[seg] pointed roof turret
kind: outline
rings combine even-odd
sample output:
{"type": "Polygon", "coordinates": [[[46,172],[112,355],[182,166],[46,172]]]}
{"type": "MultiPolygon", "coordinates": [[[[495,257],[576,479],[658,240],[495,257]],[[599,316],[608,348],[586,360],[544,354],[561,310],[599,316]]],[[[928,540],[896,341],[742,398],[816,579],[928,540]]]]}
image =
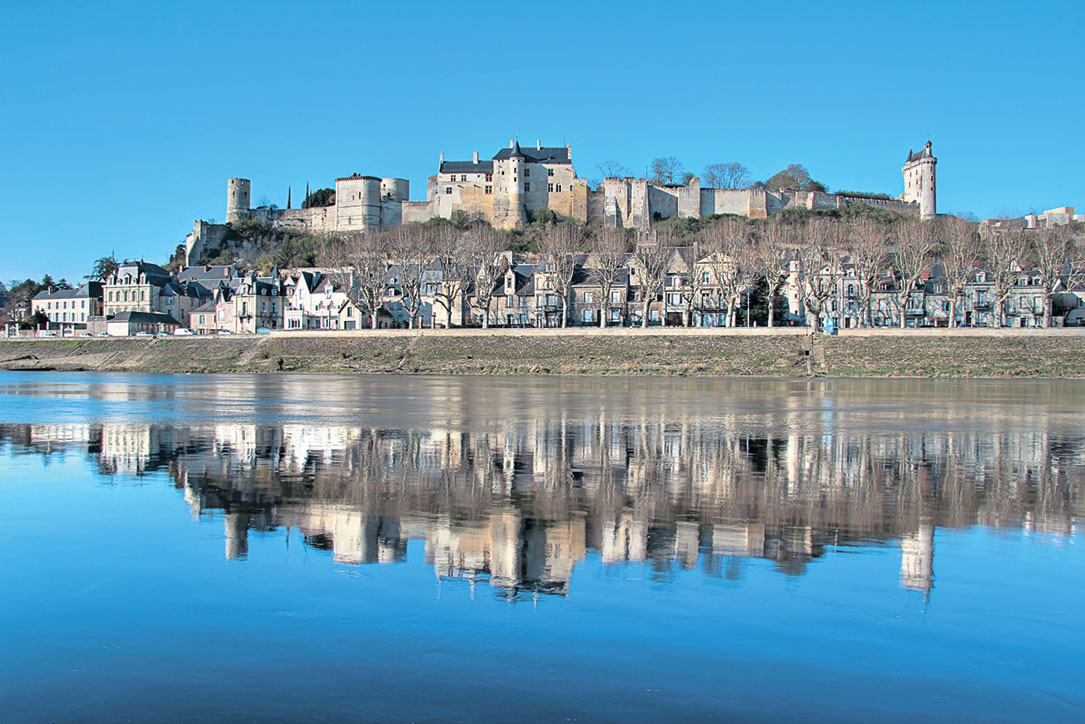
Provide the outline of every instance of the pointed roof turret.
{"type": "Polygon", "coordinates": [[[515,142],[510,155],[509,158],[526,158],[523,153],[517,141],[515,142]]]}

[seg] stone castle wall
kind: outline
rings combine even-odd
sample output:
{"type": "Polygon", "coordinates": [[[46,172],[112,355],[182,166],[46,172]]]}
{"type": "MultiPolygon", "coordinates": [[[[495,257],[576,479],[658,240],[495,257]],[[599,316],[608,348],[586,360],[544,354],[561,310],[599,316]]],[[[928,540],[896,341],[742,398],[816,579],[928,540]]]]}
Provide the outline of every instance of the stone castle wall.
{"type": "MultiPolygon", "coordinates": [[[[381,230],[440,217],[449,218],[458,210],[502,228],[516,228],[529,221],[535,209],[550,209],[562,217],[626,228],[648,228],[655,221],[677,216],[735,215],[761,219],[785,209],[830,209],[859,204],[907,213],[921,210],[926,197],[917,192],[929,192],[929,207],[933,207],[933,158],[924,158],[924,179],[912,179],[912,193],[897,199],[870,199],[825,193],[760,189],[706,189],[695,176],[687,184],[655,185],[642,178],[606,178],[598,189],[590,189],[569,163],[542,165],[516,157],[494,161],[492,179],[487,181],[479,170],[459,178],[436,175],[427,178],[426,201],[409,201],[409,182],[403,179],[354,176],[336,180],[336,205],[326,208],[267,211],[262,217],[257,210],[246,209],[249,189],[247,179],[230,179],[228,193],[228,210],[233,217],[257,218],[318,233],[357,230],[381,230]]],[[[192,259],[221,243],[221,232],[197,226],[186,241],[192,259]]],[[[906,172],[919,163],[909,163],[906,172]]]]}

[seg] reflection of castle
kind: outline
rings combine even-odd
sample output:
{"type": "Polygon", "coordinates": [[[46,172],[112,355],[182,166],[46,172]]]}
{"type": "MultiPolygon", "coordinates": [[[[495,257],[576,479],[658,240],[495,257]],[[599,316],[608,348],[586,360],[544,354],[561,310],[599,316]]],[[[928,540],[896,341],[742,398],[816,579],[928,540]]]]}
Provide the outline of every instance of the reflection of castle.
{"type": "MultiPolygon", "coordinates": [[[[1062,429],[1052,433],[1043,417],[1024,412],[958,425],[953,407],[926,409],[921,427],[872,406],[880,433],[853,411],[843,421],[833,397],[812,404],[809,392],[774,398],[773,412],[754,416],[699,406],[695,395],[662,401],[635,387],[592,407],[567,405],[561,394],[539,398],[512,387],[449,391],[403,428],[349,425],[220,423],[207,428],[136,424],[0,425],[0,443],[48,456],[61,449],[85,450],[105,473],[132,476],[165,471],[182,492],[194,515],[222,515],[227,557],[246,556],[249,532],[296,528],[310,547],[328,550],[344,565],[403,561],[409,539],[424,539],[426,560],[439,577],[482,581],[511,596],[523,592],[567,593],[575,567],[593,550],[605,565],[641,561],[657,572],[698,568],[711,575],[740,576],[742,559],[772,559],[779,571],[796,576],[832,546],[900,541],[900,585],[927,594],[932,588],[936,528],[976,525],[1023,527],[1030,532],[1070,535],[1083,514],[1085,445],[1062,429]],[[526,411],[495,418],[493,410],[526,411]]],[[[757,383],[746,383],[747,394],[758,397],[757,383]]],[[[483,383],[448,381],[450,387],[483,383]]]]}

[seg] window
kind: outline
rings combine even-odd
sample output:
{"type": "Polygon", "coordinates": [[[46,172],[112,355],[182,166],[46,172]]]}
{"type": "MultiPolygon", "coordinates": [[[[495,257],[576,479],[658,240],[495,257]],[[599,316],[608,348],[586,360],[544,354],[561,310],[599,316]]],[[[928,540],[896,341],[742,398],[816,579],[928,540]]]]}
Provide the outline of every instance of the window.
{"type": "Polygon", "coordinates": [[[488,182],[492,182],[492,178],[493,174],[492,173],[489,173],[485,174],[485,181],[488,182]]]}
{"type": "Polygon", "coordinates": [[[530,170],[529,168],[525,168],[524,170],[524,174],[525,178],[529,177],[530,175],[530,170]]]}
{"type": "Polygon", "coordinates": [[[461,182],[466,182],[467,180],[467,176],[466,174],[462,174],[460,178],[461,182]]]}
{"type": "Polygon", "coordinates": [[[611,311],[611,316],[610,314],[611,321],[617,322],[620,321],[620,310],[615,309],[611,311]]]}
{"type": "Polygon", "coordinates": [[[547,185],[547,191],[552,193],[553,191],[554,193],[554,186],[552,183],[547,185]]]}
{"type": "Polygon", "coordinates": [[[486,185],[485,188],[485,194],[492,194],[493,190],[493,189],[492,185],[486,185]]]}
{"type": "Polygon", "coordinates": [[[702,272],[701,279],[701,284],[710,284],[710,276],[709,272],[702,272]]]}
{"type": "Polygon", "coordinates": [[[668,303],[672,305],[677,306],[681,304],[681,294],[677,293],[668,294],[668,303]]]}
{"type": "Polygon", "coordinates": [[[585,322],[589,322],[593,321],[593,314],[592,310],[584,309],[582,315],[582,320],[585,322]]]}
{"type": "Polygon", "coordinates": [[[616,304],[621,303],[622,299],[622,294],[620,290],[613,290],[611,293],[611,302],[616,304]]]}
{"type": "Polygon", "coordinates": [[[557,184],[556,187],[556,191],[560,193],[562,190],[561,184],[557,184]]]}
{"type": "Polygon", "coordinates": [[[656,308],[650,309],[649,320],[653,322],[658,322],[660,317],[659,316],[659,310],[656,308]]]}
{"type": "Polygon", "coordinates": [[[547,175],[550,177],[554,176],[554,170],[550,168],[548,168],[547,171],[547,175]]]}
{"type": "Polygon", "coordinates": [[[585,292],[583,296],[583,301],[585,304],[589,304],[593,303],[593,294],[590,292],[585,292]]]}
{"type": "Polygon", "coordinates": [[[529,192],[530,190],[530,183],[526,182],[524,184],[524,192],[529,192]]]}
{"type": "Polygon", "coordinates": [[[446,195],[451,195],[452,193],[452,188],[447,186],[445,191],[446,195]]]}

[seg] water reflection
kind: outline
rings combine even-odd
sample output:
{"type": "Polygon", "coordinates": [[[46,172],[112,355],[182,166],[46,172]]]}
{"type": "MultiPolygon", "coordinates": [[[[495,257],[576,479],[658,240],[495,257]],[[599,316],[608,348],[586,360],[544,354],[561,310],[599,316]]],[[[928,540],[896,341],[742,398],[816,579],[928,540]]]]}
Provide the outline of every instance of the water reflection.
{"type": "Polygon", "coordinates": [[[1012,407],[988,408],[982,417],[965,404],[894,405],[872,394],[830,395],[747,393],[714,406],[653,398],[639,405],[613,395],[578,398],[578,404],[562,404],[564,396],[510,385],[473,389],[482,383],[444,380],[443,393],[396,425],[394,410],[363,407],[355,424],[217,422],[209,425],[154,424],[138,421],[79,424],[1,424],[0,441],[11,454],[50,454],[68,449],[85,452],[101,474],[122,480],[166,472],[197,517],[222,516],[226,558],[245,558],[251,531],[299,531],[305,546],[331,552],[337,562],[354,565],[404,561],[410,539],[424,539],[426,560],[438,577],[484,581],[502,595],[566,594],[576,567],[591,549],[608,565],[642,561],[660,581],[682,568],[738,580],[748,558],[768,558],[783,575],[798,576],[831,546],[888,545],[900,547],[900,586],[929,594],[934,585],[935,530],[976,525],[1067,537],[1082,518],[1085,447],[1073,414],[1012,407]],[[492,414],[482,415],[470,405],[487,405],[492,414]]]}

